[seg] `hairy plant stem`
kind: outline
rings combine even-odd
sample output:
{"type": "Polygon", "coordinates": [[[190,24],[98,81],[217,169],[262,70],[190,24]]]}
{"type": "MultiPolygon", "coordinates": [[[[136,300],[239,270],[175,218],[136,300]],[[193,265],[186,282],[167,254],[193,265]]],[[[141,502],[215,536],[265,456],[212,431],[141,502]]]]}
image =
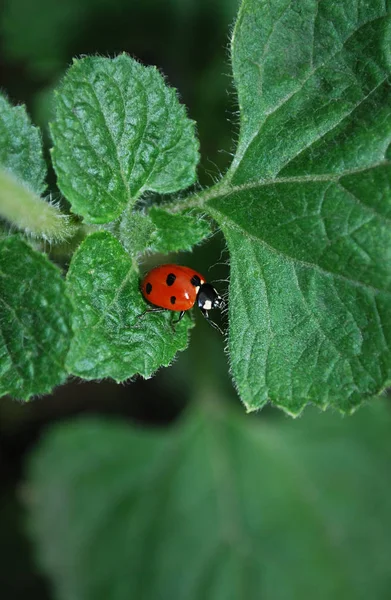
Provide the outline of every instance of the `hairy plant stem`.
{"type": "Polygon", "coordinates": [[[191,208],[203,210],[204,209],[204,205],[209,199],[223,196],[231,191],[229,184],[224,179],[218,183],[212,186],[181,199],[177,199],[173,202],[162,205],[162,208],[173,213],[180,212],[191,208]]]}
{"type": "Polygon", "coordinates": [[[48,202],[44,199],[40,197],[6,171],[0,168],[0,217],[4,219],[15,227],[34,237],[42,239],[50,242],[57,242],[62,241],[72,236],[76,231],[77,227],[71,223],[70,217],[61,213],[58,207],[48,202]]]}

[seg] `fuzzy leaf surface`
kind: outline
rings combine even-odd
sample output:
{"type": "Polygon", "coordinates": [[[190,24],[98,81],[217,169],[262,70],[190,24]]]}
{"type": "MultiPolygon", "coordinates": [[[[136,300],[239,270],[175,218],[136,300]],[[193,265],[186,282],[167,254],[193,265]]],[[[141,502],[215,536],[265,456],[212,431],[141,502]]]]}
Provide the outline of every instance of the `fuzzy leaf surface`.
{"type": "Polygon", "coordinates": [[[85,419],[56,427],[48,434],[30,462],[28,488],[31,493],[30,522],[40,564],[54,586],[57,600],[127,600],[131,597],[141,600],[191,599],[196,600],[233,600],[249,598],[344,600],[386,599],[389,593],[391,505],[389,432],[391,424],[388,406],[365,408],[348,420],[334,414],[321,415],[310,410],[298,421],[283,420],[270,421],[207,410],[193,414],[166,433],[149,431],[119,423],[85,419]]]}
{"type": "Polygon", "coordinates": [[[137,317],[150,307],[144,300],[139,288],[139,275],[132,260],[118,240],[108,232],[101,231],[90,235],[81,245],[73,257],[67,277],[68,291],[74,305],[74,318],[73,322],[74,336],[67,362],[70,372],[87,380],[105,378],[112,378],[119,383],[137,374],[147,378],[160,367],[169,365],[178,351],[186,348],[188,340],[188,330],[192,325],[192,319],[187,316],[172,331],[171,322],[174,314],[170,311],[156,314],[148,313],[141,319],[137,317]]]}
{"type": "Polygon", "coordinates": [[[35,251],[18,237],[11,236],[0,241],[0,395],[9,394],[18,399],[28,400],[32,395],[48,393],[66,379],[65,360],[69,348],[71,336],[71,305],[65,290],[65,283],[57,267],[50,263],[44,255],[35,251]]]}
{"type": "Polygon", "coordinates": [[[391,169],[389,144],[391,140],[390,35],[390,6],[382,2],[291,0],[266,3],[255,0],[243,0],[232,39],[232,61],[241,114],[241,130],[236,154],[226,178],[208,195],[207,207],[223,229],[231,255],[229,346],[233,376],[242,399],[249,410],[260,408],[269,400],[295,415],[309,402],[349,411],[362,401],[379,393],[391,380],[391,320],[389,308],[391,297],[391,169]]]}
{"type": "Polygon", "coordinates": [[[183,251],[189,251],[197,244],[204,240],[211,235],[211,230],[210,223],[204,218],[188,212],[172,214],[161,208],[157,207],[152,207],[148,213],[155,227],[151,240],[153,249],[157,252],[165,253],[183,251]]]}
{"type": "Polygon", "coordinates": [[[197,244],[202,242],[211,235],[211,227],[210,222],[200,215],[196,215],[189,211],[181,213],[171,213],[157,206],[152,206],[147,214],[126,209],[121,217],[121,222],[119,228],[119,238],[124,246],[132,256],[147,250],[158,253],[167,254],[172,252],[189,251],[197,244]]]}
{"type": "Polygon", "coordinates": [[[54,143],[53,161],[61,191],[71,203],[74,211],[93,223],[107,223],[118,217],[127,205],[133,205],[138,197],[147,190],[162,193],[170,193],[187,187],[195,181],[195,171],[198,161],[198,143],[195,136],[194,122],[187,118],[184,106],[179,103],[175,90],[167,86],[163,78],[155,67],[146,67],[124,54],[113,59],[92,57],[76,60],[65,76],[55,95],[55,122],[50,126],[54,143]]]}
{"type": "Polygon", "coordinates": [[[16,179],[38,195],[42,194],[45,189],[46,165],[43,157],[42,142],[39,129],[32,124],[24,106],[12,106],[0,92],[0,168],[4,169],[13,175],[16,179]]]}
{"type": "MultiPolygon", "coordinates": [[[[151,237],[155,230],[155,226],[147,213],[127,208],[122,214],[118,228],[114,226],[112,233],[118,237],[122,244],[129,254],[134,257],[139,256],[151,249],[151,237]]],[[[106,227],[111,228],[111,224],[106,227]]]]}

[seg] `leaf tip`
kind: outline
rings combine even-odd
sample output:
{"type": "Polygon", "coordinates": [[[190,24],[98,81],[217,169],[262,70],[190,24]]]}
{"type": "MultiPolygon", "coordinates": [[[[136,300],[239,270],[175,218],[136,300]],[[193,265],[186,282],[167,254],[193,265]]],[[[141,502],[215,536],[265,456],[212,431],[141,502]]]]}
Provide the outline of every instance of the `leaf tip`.
{"type": "Polygon", "coordinates": [[[274,399],[273,404],[275,406],[281,410],[287,415],[292,418],[295,419],[301,416],[303,412],[305,407],[308,406],[308,402],[305,402],[297,408],[289,407],[280,403],[277,403],[274,399]]]}

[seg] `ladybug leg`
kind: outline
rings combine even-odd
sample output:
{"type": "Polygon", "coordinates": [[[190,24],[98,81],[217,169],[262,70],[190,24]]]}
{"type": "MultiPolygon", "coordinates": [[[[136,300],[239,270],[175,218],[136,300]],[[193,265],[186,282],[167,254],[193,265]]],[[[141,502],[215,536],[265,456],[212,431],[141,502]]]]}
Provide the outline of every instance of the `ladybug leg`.
{"type": "MultiPolygon", "coordinates": [[[[158,307],[153,307],[155,308],[149,308],[145,310],[141,313],[136,316],[136,319],[141,319],[148,313],[154,313],[166,311],[166,309],[158,307]]],[[[141,327],[137,326],[135,326],[131,328],[133,329],[134,328],[138,329],[141,327]]]]}
{"type": "Polygon", "coordinates": [[[218,331],[219,331],[220,334],[223,335],[223,331],[221,329],[216,323],[211,320],[210,321],[209,315],[207,310],[201,308],[200,310],[204,317],[211,326],[218,331]]]}
{"type": "Polygon", "coordinates": [[[176,329],[175,325],[179,323],[183,318],[185,313],[185,311],[181,311],[179,314],[179,317],[176,319],[171,321],[171,327],[174,333],[175,333],[176,329]]]}
{"type": "Polygon", "coordinates": [[[141,313],[136,317],[137,319],[142,318],[148,313],[154,313],[166,311],[168,309],[157,307],[153,308],[149,308],[147,309],[142,313],[141,313]]]}
{"type": "Polygon", "coordinates": [[[176,324],[180,322],[184,316],[185,312],[184,309],[182,312],[181,310],[178,318],[178,319],[172,321],[172,324],[176,324]]]}

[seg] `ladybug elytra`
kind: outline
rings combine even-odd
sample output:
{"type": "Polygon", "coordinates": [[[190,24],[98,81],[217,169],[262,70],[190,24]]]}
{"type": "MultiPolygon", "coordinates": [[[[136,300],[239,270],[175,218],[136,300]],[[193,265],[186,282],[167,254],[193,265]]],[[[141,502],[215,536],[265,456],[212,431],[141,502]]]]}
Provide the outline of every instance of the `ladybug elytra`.
{"type": "Polygon", "coordinates": [[[196,303],[203,315],[213,327],[222,333],[217,324],[210,320],[208,311],[215,308],[224,308],[224,301],[212,285],[206,282],[205,278],[199,273],[188,267],[171,264],[165,264],[157,267],[148,272],[142,281],[141,288],[144,298],[156,307],[144,312],[158,312],[164,310],[179,311],[179,317],[172,323],[178,323],[183,317],[186,311],[191,309],[196,303]]]}

